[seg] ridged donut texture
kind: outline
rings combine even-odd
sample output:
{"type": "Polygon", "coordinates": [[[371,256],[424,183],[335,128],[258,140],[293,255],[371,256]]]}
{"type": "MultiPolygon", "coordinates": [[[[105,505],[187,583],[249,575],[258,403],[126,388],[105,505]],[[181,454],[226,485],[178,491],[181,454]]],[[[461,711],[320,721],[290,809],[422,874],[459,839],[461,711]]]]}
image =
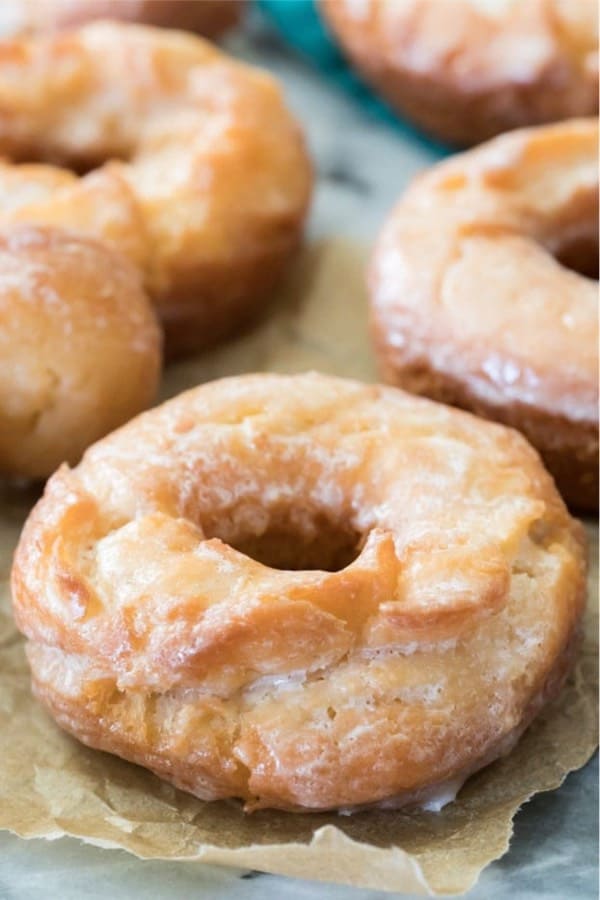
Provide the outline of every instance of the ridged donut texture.
{"type": "Polygon", "coordinates": [[[462,407],[520,429],[540,452],[567,501],[580,508],[594,510],[598,504],[598,286],[597,282],[598,250],[598,120],[579,120],[511,133],[440,164],[415,180],[390,216],[376,246],[370,268],[371,320],[382,377],[393,385],[462,407]]]}
{"type": "Polygon", "coordinates": [[[363,75],[397,110],[433,136],[456,145],[475,144],[507,130],[575,117],[592,115],[598,112],[598,6],[595,0],[320,0],[320,10],[344,50],[363,75]]]}
{"type": "Polygon", "coordinates": [[[76,463],[86,447],[148,406],[153,401],[161,369],[161,335],[156,317],[142,287],[139,271],[127,260],[103,244],[62,229],[16,225],[7,230],[0,229],[0,475],[43,478],[65,461],[76,463]]]}
{"type": "Polygon", "coordinates": [[[157,26],[178,28],[195,32],[210,38],[215,38],[238,22],[243,8],[243,0],[2,0],[0,7],[0,37],[19,36],[69,28],[100,19],[108,19],[157,26]]]}
{"type": "Polygon", "coordinates": [[[88,450],[78,468],[56,472],[27,522],[14,561],[12,584],[15,620],[26,635],[35,692],[61,725],[85,743],[135,761],[203,799],[241,797],[249,808],[321,809],[421,797],[431,785],[464,776],[507,750],[535,714],[559,688],[568,670],[584,602],[585,567],[581,528],[570,517],[534,450],[514,431],[397,390],[313,374],[240,376],[201,386],[140,417],[88,450]]]}
{"type": "Polygon", "coordinates": [[[20,191],[13,185],[11,208],[0,202],[0,222],[20,221],[64,226],[103,239],[125,253],[143,271],[144,281],[164,323],[168,356],[199,349],[239,328],[261,308],[299,240],[313,177],[299,129],[284,105],[279,88],[269,76],[232,60],[204,40],[184,33],[124,24],[96,23],[71,32],[0,43],[0,146],[13,162],[42,162],[95,170],[82,177],[54,166],[31,166],[8,173],[9,180],[24,183],[20,191]]]}

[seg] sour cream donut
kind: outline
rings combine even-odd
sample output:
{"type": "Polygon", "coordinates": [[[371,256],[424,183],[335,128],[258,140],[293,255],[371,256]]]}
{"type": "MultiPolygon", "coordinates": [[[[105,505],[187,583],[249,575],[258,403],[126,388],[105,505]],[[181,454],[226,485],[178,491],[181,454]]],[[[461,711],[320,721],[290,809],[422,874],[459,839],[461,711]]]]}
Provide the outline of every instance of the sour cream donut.
{"type": "Polygon", "coordinates": [[[594,510],[598,502],[598,286],[597,282],[598,246],[598,120],[581,120],[506,134],[481,147],[443,162],[416,179],[391,215],[376,246],[370,270],[371,313],[374,339],[383,377],[388,382],[509,424],[521,430],[540,452],[566,499],[579,508],[594,510]]]}
{"type": "Polygon", "coordinates": [[[0,216],[0,220],[58,224],[112,242],[139,267],[165,326],[167,354],[172,355],[199,349],[238,329],[260,309],[299,241],[313,177],[298,127],[284,105],[278,85],[267,75],[236,62],[200,38],[178,32],[124,24],[96,23],[71,32],[0,43],[0,145],[12,161],[61,163],[79,171],[99,167],[81,179],[63,170],[28,170],[30,201],[25,190],[0,216]],[[57,172],[55,190],[48,186],[57,172]]]}
{"type": "Polygon", "coordinates": [[[596,0],[390,0],[320,0],[323,15],[346,53],[367,80],[400,112],[433,136],[453,144],[470,145],[510,129],[598,113],[598,6],[596,0]]]}
{"type": "Polygon", "coordinates": [[[108,19],[157,26],[178,28],[199,33],[212,39],[238,22],[242,8],[242,0],[3,0],[0,9],[0,37],[7,37],[65,29],[98,19],[108,19]]]}
{"type": "Polygon", "coordinates": [[[454,784],[509,749],[534,716],[558,690],[570,666],[584,600],[585,567],[581,528],[570,516],[533,448],[516,432],[398,390],[314,374],[241,376],[203,385],[139,417],[88,450],[78,468],[56,472],[26,524],[14,561],[12,584],[15,618],[26,636],[35,692],[61,726],[85,743],[134,761],[202,799],[241,797],[247,808],[326,809],[376,803],[432,803],[432,792],[454,784]]]}
{"type": "Polygon", "coordinates": [[[0,475],[43,478],[65,461],[76,463],[86,447],[148,406],[154,398],[161,367],[161,340],[159,327],[135,266],[105,245],[59,229],[15,225],[9,231],[0,231],[0,475]]]}

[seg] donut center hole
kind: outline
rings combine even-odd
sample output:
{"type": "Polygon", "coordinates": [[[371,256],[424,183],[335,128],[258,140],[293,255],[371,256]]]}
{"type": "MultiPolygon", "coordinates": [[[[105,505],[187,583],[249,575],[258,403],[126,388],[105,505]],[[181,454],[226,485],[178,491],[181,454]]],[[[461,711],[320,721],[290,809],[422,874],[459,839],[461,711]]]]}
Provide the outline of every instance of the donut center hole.
{"type": "Polygon", "coordinates": [[[271,568],[290,571],[315,570],[334,572],[344,569],[358,557],[363,542],[361,534],[350,524],[336,521],[322,512],[303,521],[284,515],[273,518],[264,530],[237,529],[233,532],[225,527],[215,527],[205,532],[207,537],[218,537],[230,546],[249,557],[271,568]]]}
{"type": "Polygon", "coordinates": [[[79,177],[83,177],[102,167],[108,162],[130,162],[130,154],[123,152],[112,153],[108,155],[102,154],[95,155],[87,154],[71,154],[55,152],[45,152],[33,153],[25,152],[21,153],[11,153],[10,162],[15,165],[24,165],[39,164],[52,166],[67,170],[79,177]]]}
{"type": "Polygon", "coordinates": [[[553,255],[560,265],[585,277],[597,281],[599,277],[599,248],[598,233],[578,237],[561,243],[554,251],[553,255]]]}

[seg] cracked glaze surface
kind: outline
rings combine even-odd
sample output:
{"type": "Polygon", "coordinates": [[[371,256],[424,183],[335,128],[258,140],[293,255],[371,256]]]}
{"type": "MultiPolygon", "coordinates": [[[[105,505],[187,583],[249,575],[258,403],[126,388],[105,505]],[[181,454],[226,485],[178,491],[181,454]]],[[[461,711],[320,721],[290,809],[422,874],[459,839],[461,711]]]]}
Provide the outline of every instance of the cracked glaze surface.
{"type": "Polygon", "coordinates": [[[204,799],[241,796],[249,809],[265,806],[304,809],[346,807],[414,793],[487,763],[557,690],[566,674],[583,602],[585,564],[580,528],[569,516],[536,455],[517,433],[392,389],[308,373],[300,376],[260,375],[226,379],[193,390],[144,415],[89,450],[76,470],[60,469],[24,529],[13,571],[14,610],[19,626],[26,634],[36,693],[62,725],[85,742],[136,761],[204,799]]]}

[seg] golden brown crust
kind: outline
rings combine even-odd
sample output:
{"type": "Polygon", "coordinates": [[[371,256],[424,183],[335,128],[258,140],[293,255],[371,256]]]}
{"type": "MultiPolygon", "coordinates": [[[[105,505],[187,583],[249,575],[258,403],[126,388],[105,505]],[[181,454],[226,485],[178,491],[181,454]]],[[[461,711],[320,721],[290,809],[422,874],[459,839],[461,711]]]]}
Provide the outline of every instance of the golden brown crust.
{"type": "Polygon", "coordinates": [[[94,20],[105,19],[192,31],[210,38],[215,38],[238,23],[244,4],[243,0],[3,0],[0,15],[0,34],[3,38],[35,34],[72,28],[94,20]]]}
{"type": "Polygon", "coordinates": [[[199,387],[142,416],[88,450],[78,468],[56,472],[26,524],[14,561],[12,585],[16,621],[27,637],[35,691],[62,726],[88,744],[136,761],[202,798],[241,797],[248,808],[325,809],[419,796],[431,786],[474,770],[501,753],[560,686],[568,669],[584,602],[585,564],[582,530],[569,515],[535,452],[516,432],[390,388],[310,374],[239,376],[199,387]]]}
{"type": "Polygon", "coordinates": [[[0,230],[0,474],[36,478],[46,477],[64,461],[77,462],[86,447],[149,405],[155,396],[161,365],[161,341],[159,327],[135,266],[102,244],[63,230],[26,226],[13,226],[7,231],[0,230]]]}
{"type": "Polygon", "coordinates": [[[401,114],[405,114],[431,135],[455,145],[471,145],[510,129],[594,114],[598,112],[598,20],[595,0],[402,0],[319,0],[324,17],[347,54],[364,76],[401,114]]]}
{"type": "Polygon", "coordinates": [[[516,427],[537,447],[567,500],[581,509],[598,508],[598,342],[597,283],[556,261],[568,258],[590,272],[598,255],[598,121],[581,120],[512,133],[434,167],[414,182],[391,215],[374,252],[370,273],[371,317],[374,341],[385,381],[516,427]]]}
{"type": "Polygon", "coordinates": [[[101,166],[90,174],[49,188],[48,166],[28,167],[27,178],[43,186],[32,199],[16,199],[0,219],[66,226],[113,243],[143,270],[145,284],[165,324],[167,352],[170,356],[209,345],[240,326],[263,306],[267,294],[299,242],[312,182],[311,169],[297,125],[284,106],[279,89],[269,76],[232,60],[201,39],[181,33],[135,26],[101,23],[60,35],[3,43],[0,49],[0,141],[13,160],[38,159],[83,168],[101,166]]]}

